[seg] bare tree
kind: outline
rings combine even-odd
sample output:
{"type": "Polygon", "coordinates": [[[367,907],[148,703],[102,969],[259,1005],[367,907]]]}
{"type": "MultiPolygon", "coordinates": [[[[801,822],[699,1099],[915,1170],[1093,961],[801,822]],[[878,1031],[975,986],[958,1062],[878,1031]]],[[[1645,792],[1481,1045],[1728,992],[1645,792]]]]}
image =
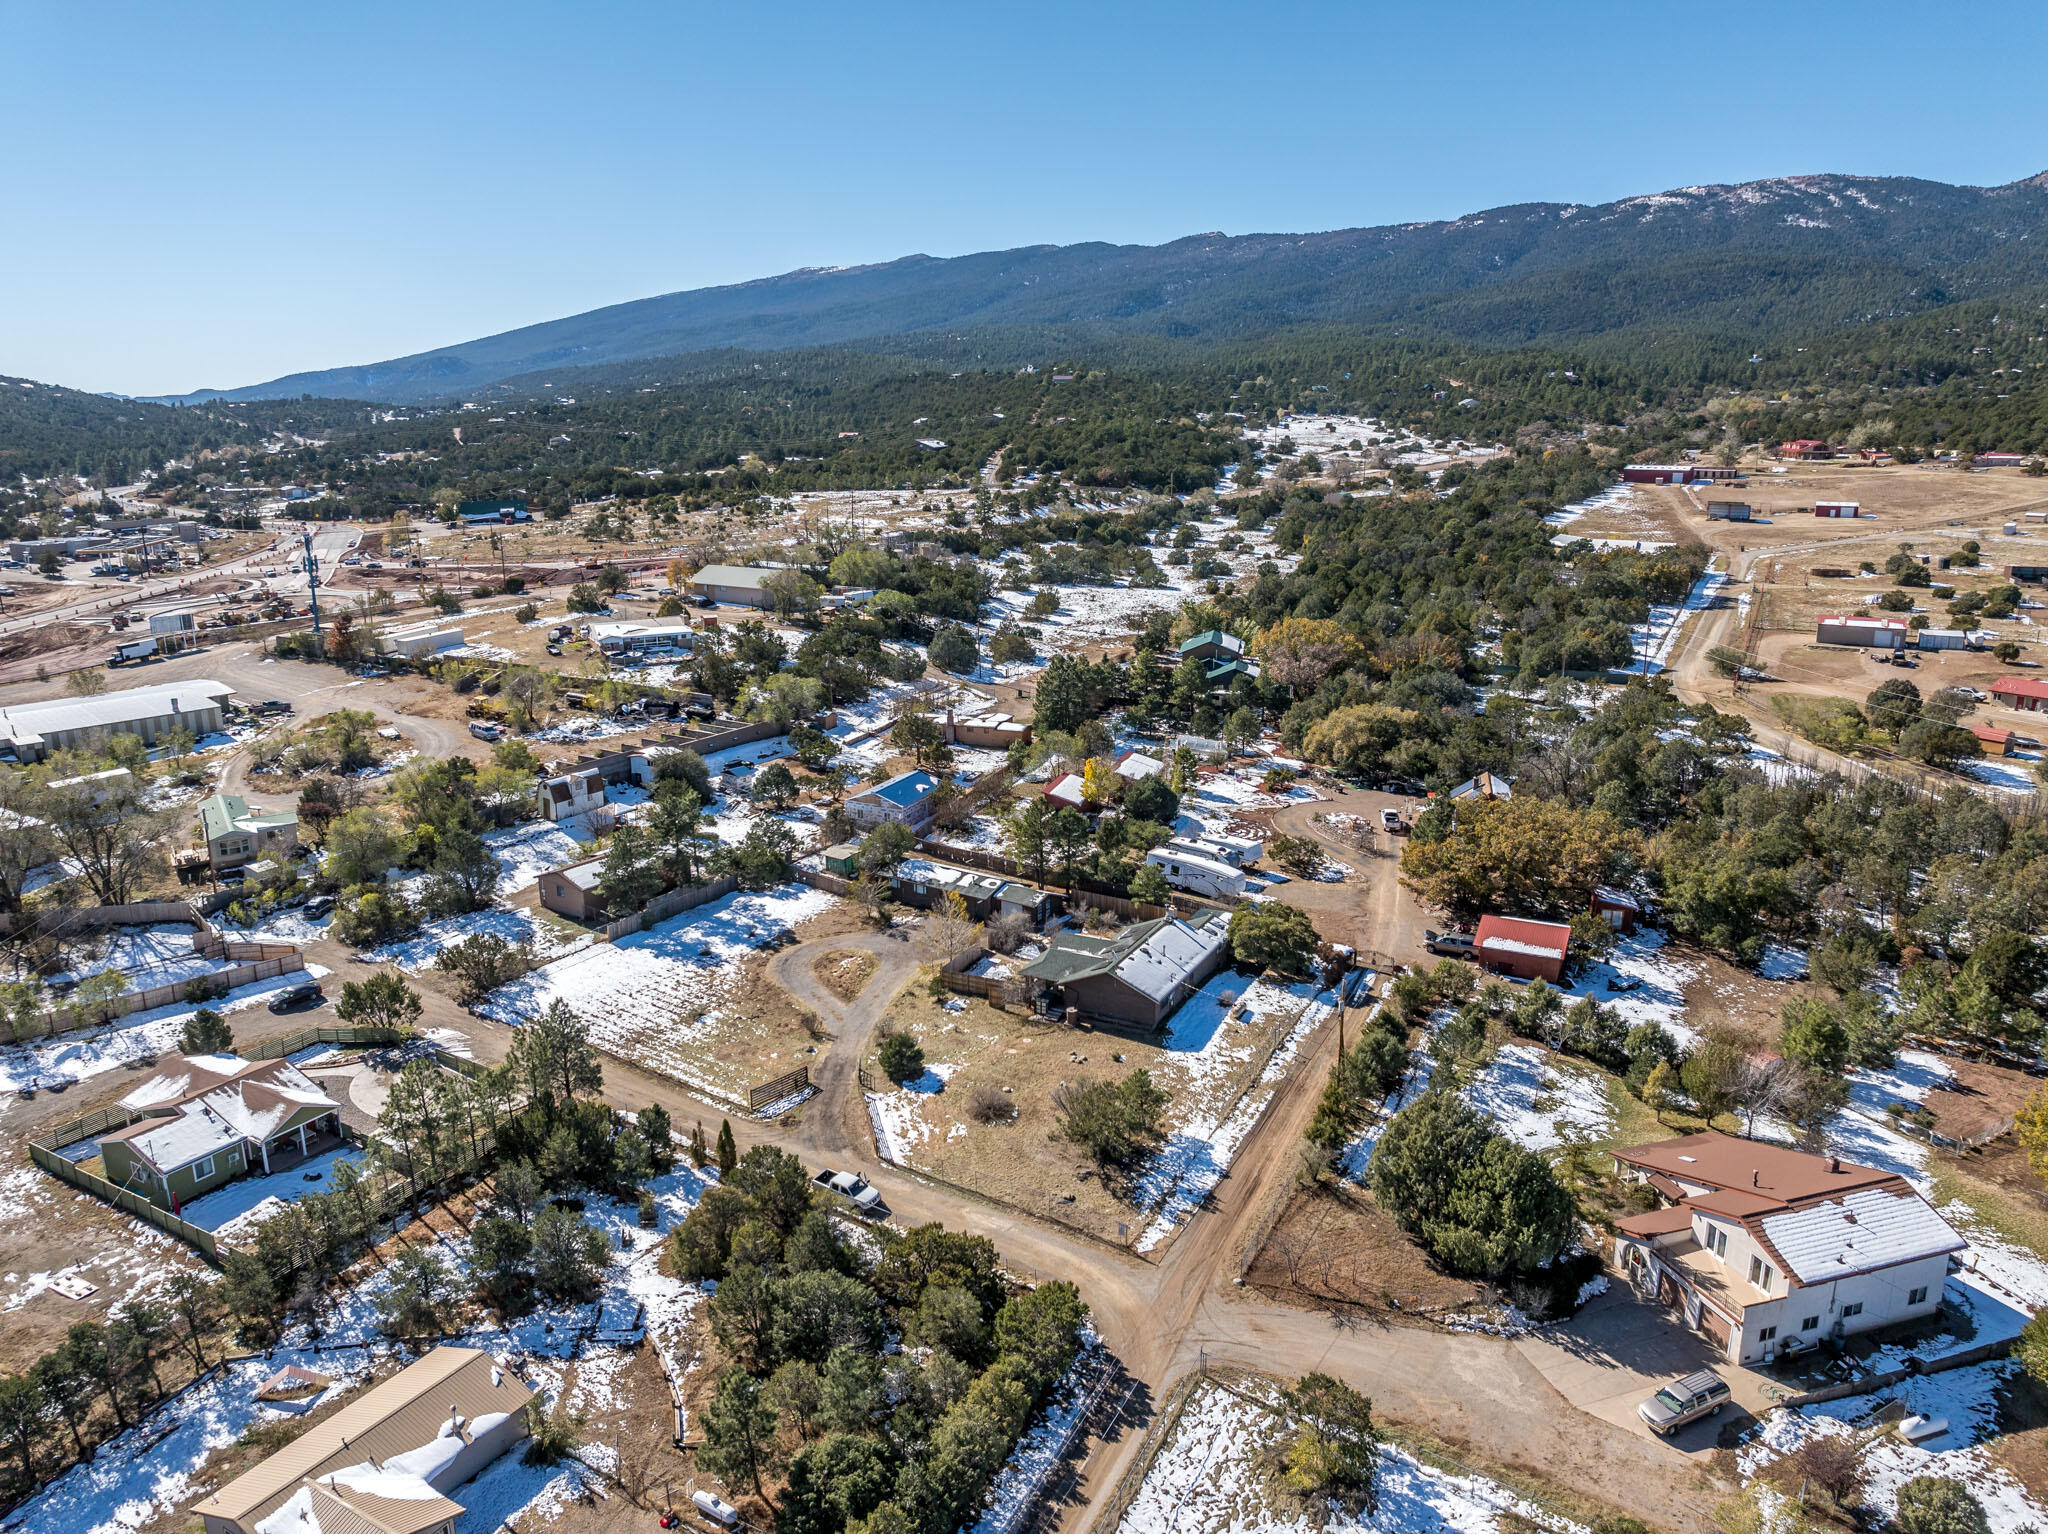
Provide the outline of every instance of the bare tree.
{"type": "Polygon", "coordinates": [[[109,905],[128,904],[136,889],[163,866],[163,845],[172,835],[178,822],[173,812],[149,810],[142,781],[132,777],[127,781],[79,778],[44,786],[35,797],[39,815],[64,853],[79,863],[81,872],[98,903],[109,905]]]}

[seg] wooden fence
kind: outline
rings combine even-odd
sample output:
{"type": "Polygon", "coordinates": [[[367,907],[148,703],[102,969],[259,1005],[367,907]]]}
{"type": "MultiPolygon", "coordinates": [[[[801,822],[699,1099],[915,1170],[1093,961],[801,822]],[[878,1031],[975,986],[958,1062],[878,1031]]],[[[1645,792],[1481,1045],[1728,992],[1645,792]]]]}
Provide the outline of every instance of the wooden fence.
{"type": "Polygon", "coordinates": [[[606,924],[601,931],[607,941],[638,932],[680,913],[723,897],[738,888],[738,881],[733,875],[725,875],[707,884],[678,887],[654,899],[641,911],[606,924]]]}
{"type": "Polygon", "coordinates": [[[851,894],[854,887],[853,881],[820,869],[799,868],[797,875],[801,881],[828,892],[843,895],[851,894]]]}
{"type": "Polygon", "coordinates": [[[242,986],[305,969],[304,958],[296,948],[288,948],[288,957],[268,958],[232,965],[225,969],[121,995],[86,1006],[61,1005],[42,1012],[37,1020],[46,1036],[96,1027],[121,1016],[179,1002],[204,1000],[242,986]]]}
{"type": "MultiPolygon", "coordinates": [[[[125,1126],[143,1117],[116,1106],[103,1109],[27,1138],[30,1161],[50,1174],[186,1242],[210,1262],[220,1263],[220,1244],[215,1234],[162,1208],[141,1195],[90,1172],[58,1153],[61,1148],[125,1126]]],[[[402,1030],[360,1026],[304,1029],[244,1050],[244,1058],[275,1059],[317,1042],[395,1044],[413,1037],[402,1030]]],[[[388,1213],[411,1195],[388,1187],[379,1194],[388,1213]]],[[[457,1059],[436,1048],[432,1054],[439,1064],[456,1065],[457,1059]]],[[[467,1165],[452,1175],[461,1176],[470,1169],[467,1165]]],[[[343,1125],[345,1138],[355,1134],[343,1125]]]]}

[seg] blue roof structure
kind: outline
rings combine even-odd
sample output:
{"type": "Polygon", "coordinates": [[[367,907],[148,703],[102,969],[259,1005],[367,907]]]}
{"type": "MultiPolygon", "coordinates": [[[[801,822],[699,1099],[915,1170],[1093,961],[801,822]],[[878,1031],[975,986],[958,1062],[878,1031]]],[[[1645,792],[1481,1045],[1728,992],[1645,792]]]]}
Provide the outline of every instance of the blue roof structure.
{"type": "Polygon", "coordinates": [[[937,783],[930,773],[919,769],[900,774],[874,786],[867,793],[899,807],[909,807],[931,794],[937,783]]]}

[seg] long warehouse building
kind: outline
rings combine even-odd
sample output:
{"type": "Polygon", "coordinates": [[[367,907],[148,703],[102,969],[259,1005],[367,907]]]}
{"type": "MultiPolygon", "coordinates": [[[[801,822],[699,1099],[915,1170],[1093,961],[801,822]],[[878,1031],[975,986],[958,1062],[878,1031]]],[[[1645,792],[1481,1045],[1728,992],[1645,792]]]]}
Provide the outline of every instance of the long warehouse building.
{"type": "Polygon", "coordinates": [[[0,746],[11,750],[21,762],[37,761],[54,752],[113,734],[134,734],[150,747],[180,728],[197,738],[225,729],[224,707],[234,688],[211,679],[194,679],[89,696],[0,706],[0,746]]]}

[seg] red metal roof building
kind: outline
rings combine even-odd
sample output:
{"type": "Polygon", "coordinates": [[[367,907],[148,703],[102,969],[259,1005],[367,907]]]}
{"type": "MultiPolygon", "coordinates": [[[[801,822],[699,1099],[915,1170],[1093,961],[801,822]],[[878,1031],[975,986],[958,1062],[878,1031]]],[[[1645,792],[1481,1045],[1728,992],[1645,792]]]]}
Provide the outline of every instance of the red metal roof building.
{"type": "Polygon", "coordinates": [[[1828,459],[1834,456],[1833,450],[1826,442],[1816,439],[1799,439],[1782,442],[1779,449],[1779,456],[1805,460],[1812,459],[1828,459]]]}
{"type": "Polygon", "coordinates": [[[1993,682],[1989,690],[1994,701],[2005,706],[2028,711],[2040,711],[2048,699],[2048,680],[2007,676],[1993,682]]]}
{"type": "Polygon", "coordinates": [[[1560,984],[1570,942],[1569,925],[1511,918],[1488,914],[1480,919],[1473,944],[1479,962],[1486,968],[1531,980],[1540,978],[1553,984],[1560,984]]]}

